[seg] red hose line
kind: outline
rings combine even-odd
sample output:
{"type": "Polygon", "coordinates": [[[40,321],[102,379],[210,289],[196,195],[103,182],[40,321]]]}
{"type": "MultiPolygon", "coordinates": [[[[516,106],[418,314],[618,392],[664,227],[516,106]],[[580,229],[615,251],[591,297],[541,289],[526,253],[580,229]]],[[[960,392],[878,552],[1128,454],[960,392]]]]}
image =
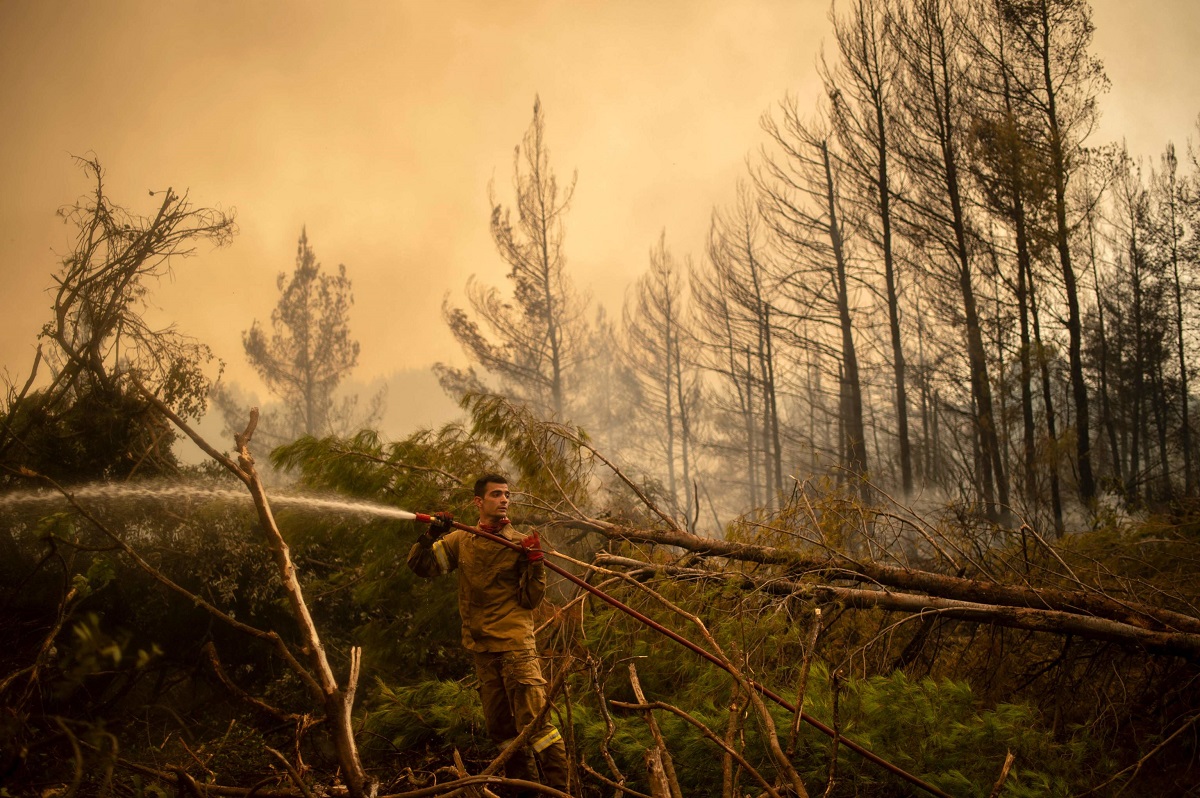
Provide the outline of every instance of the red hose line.
{"type": "MultiPolygon", "coordinates": [[[[583,580],[547,559],[542,559],[545,566],[600,599],[671,639],[724,670],[732,674],[730,666],[710,652],[583,580]]],[[[856,742],[838,734],[832,728],[801,711],[800,718],[831,738],[836,738],[843,745],[895,775],[939,798],[953,798],[949,794],[882,758],[856,742]]],[[[521,544],[454,520],[454,527],[519,551],[523,551],[521,544]]],[[[748,680],[750,685],[761,694],[791,712],[796,713],[796,707],[774,691],[752,680],[748,680]]],[[[431,516],[416,512],[416,521],[429,523],[431,516]]]]}

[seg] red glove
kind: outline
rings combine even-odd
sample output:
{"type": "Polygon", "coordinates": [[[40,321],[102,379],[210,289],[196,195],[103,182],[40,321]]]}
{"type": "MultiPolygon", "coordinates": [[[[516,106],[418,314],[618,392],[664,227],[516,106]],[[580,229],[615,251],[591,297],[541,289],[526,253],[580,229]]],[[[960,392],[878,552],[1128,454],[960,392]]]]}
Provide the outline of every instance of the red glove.
{"type": "Polygon", "coordinates": [[[529,562],[534,563],[541,562],[544,558],[544,553],[540,547],[540,539],[537,533],[534,532],[520,541],[529,562]]]}

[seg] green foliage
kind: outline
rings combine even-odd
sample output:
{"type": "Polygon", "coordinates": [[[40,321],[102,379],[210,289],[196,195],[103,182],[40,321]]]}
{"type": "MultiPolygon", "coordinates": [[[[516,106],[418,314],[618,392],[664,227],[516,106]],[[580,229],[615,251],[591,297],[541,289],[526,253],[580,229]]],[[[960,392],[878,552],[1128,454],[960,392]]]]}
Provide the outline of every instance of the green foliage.
{"type": "MultiPolygon", "coordinates": [[[[34,392],[0,413],[0,428],[21,429],[23,444],[0,451],[0,486],[15,484],[13,474],[23,467],[67,485],[97,479],[125,479],[132,475],[151,476],[174,471],[177,464],[169,446],[159,444],[165,431],[161,416],[144,399],[122,387],[108,387],[92,382],[80,384],[69,403],[53,402],[53,397],[43,391],[34,392]],[[162,449],[152,457],[146,455],[157,447],[162,449]]],[[[174,439],[167,431],[167,440],[174,439]]]]}
{"type": "Polygon", "coordinates": [[[515,403],[505,397],[491,394],[467,394],[462,401],[462,406],[471,413],[473,434],[501,450],[516,470],[512,476],[524,495],[540,497],[546,505],[540,509],[568,511],[583,504],[586,498],[591,461],[585,445],[589,439],[583,430],[566,424],[543,420],[528,406],[515,403]]]}
{"type": "MultiPolygon", "coordinates": [[[[990,703],[980,698],[965,680],[913,679],[900,670],[884,675],[844,679],[839,696],[839,722],[844,733],[886,759],[958,796],[988,794],[1008,750],[1017,756],[1004,795],[1066,795],[1093,784],[1115,768],[1088,729],[1079,728],[1066,735],[1055,732],[1033,705],[1015,701],[990,703]]],[[[678,706],[723,736],[735,696],[735,683],[724,671],[667,642],[615,610],[594,605],[587,615],[585,634],[590,655],[613,669],[606,677],[608,698],[633,701],[622,663],[634,658],[647,698],[678,706]]],[[[651,585],[665,596],[699,614],[722,648],[752,677],[792,699],[810,619],[785,605],[768,603],[728,587],[700,587],[661,580],[651,585]]],[[[704,794],[721,776],[719,751],[693,727],[664,712],[658,716],[685,790],[704,794]]],[[[833,795],[877,796],[910,794],[910,786],[843,747],[839,754],[839,781],[833,795]]],[[[801,728],[795,763],[810,787],[825,782],[831,741],[806,723],[801,728]]],[[[627,773],[640,772],[640,752],[646,743],[644,725],[638,716],[616,711],[617,732],[609,748],[627,773]]],[[[805,703],[805,712],[829,725],[833,724],[830,667],[820,657],[811,669],[805,703]]],[[[775,771],[758,721],[752,713],[746,715],[737,741],[747,759],[770,779],[775,771]]],[[[599,761],[598,747],[607,731],[594,708],[587,712],[575,711],[576,736],[588,761],[599,761]]],[[[696,640],[685,624],[626,587],[611,591],[641,611],[696,640]]],[[[793,719],[785,709],[768,704],[784,745],[793,719]]],[[[822,644],[823,657],[838,652],[842,643],[831,632],[822,644]]]]}
{"type": "Polygon", "coordinates": [[[390,741],[391,745],[402,751],[417,749],[432,745],[468,751],[490,744],[477,691],[473,687],[458,681],[433,680],[416,682],[406,685],[390,686],[382,681],[377,682],[378,691],[367,719],[367,730],[390,741]]]}
{"type": "Polygon", "coordinates": [[[102,628],[100,616],[94,612],[88,612],[72,626],[70,641],[65,643],[55,664],[59,677],[54,687],[56,693],[64,697],[80,687],[90,677],[99,674],[108,674],[121,668],[143,669],[155,658],[162,655],[162,649],[155,643],[146,648],[138,648],[130,655],[132,632],[126,629],[112,632],[102,628]]]}
{"type": "MultiPolygon", "coordinates": [[[[1096,759],[1095,745],[1082,728],[1067,742],[1058,741],[1034,708],[1024,704],[1004,703],[986,709],[963,681],[923,679],[914,681],[900,671],[887,675],[848,681],[840,694],[839,714],[843,733],[888,760],[955,795],[986,795],[995,781],[1008,750],[1017,756],[1003,795],[1068,795],[1111,764],[1096,759]]],[[[848,751],[839,754],[839,770],[848,782],[863,790],[874,784],[902,785],[848,751]]],[[[832,722],[829,670],[821,663],[812,669],[805,711],[828,724],[832,722]]],[[[804,735],[809,747],[807,771],[812,779],[822,778],[826,767],[824,756],[828,741],[810,730],[804,735]]]]}

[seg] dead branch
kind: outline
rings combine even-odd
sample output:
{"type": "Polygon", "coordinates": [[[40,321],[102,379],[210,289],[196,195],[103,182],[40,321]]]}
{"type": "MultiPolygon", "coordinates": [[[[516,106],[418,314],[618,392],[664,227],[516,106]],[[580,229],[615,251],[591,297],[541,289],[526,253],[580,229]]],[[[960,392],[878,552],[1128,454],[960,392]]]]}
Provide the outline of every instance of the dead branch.
{"type": "Polygon", "coordinates": [[[306,716],[298,715],[294,713],[286,713],[247,693],[229,679],[220,661],[214,644],[210,640],[202,647],[202,651],[214,674],[225,689],[245,704],[281,722],[298,723],[305,721],[306,716]]]}
{"type": "Polygon", "coordinates": [[[639,696],[639,703],[633,703],[613,701],[613,705],[621,708],[648,713],[653,710],[661,710],[671,712],[695,727],[705,737],[721,748],[725,755],[733,759],[760,784],[771,798],[780,798],[779,793],[763,775],[759,772],[735,749],[717,735],[702,722],[685,711],[672,705],[660,701],[646,702],[643,697],[639,696]]]}
{"type": "Polygon", "coordinates": [[[804,650],[797,687],[795,708],[786,754],[790,760],[795,754],[795,748],[803,715],[803,710],[808,678],[811,664],[816,648],[817,639],[821,629],[821,608],[814,608],[812,624],[804,650]]]}
{"type": "Polygon", "coordinates": [[[0,423],[3,427],[4,436],[0,438],[0,457],[4,454],[12,443],[17,442],[30,452],[29,444],[12,429],[10,422],[12,411],[23,402],[36,378],[39,366],[43,357],[42,345],[38,344],[29,376],[20,392],[13,397],[10,387],[4,411],[0,416],[0,423]]]}
{"type": "Polygon", "coordinates": [[[297,770],[292,765],[282,753],[268,746],[264,746],[267,751],[278,759],[285,769],[289,777],[297,787],[305,798],[314,798],[313,793],[305,783],[297,770]]]}
{"type": "MultiPolygon", "coordinates": [[[[653,748],[645,752],[652,761],[651,773],[652,777],[660,772],[662,777],[662,784],[670,798],[683,798],[674,768],[672,759],[660,729],[651,711],[647,708],[643,714],[655,743],[653,748]]],[[[642,690],[635,663],[631,661],[628,666],[630,683],[639,704],[645,705],[647,702],[642,690]]]]}
{"type": "MultiPolygon", "coordinates": [[[[178,794],[183,794],[186,787],[186,792],[194,798],[206,798],[194,778],[181,767],[173,767],[172,770],[176,777],[176,785],[178,794]]],[[[306,795],[305,798],[312,798],[312,795],[306,795]]]]}
{"type": "Polygon", "coordinates": [[[585,763],[581,763],[581,767],[584,772],[606,785],[614,789],[617,794],[622,794],[636,798],[654,798],[654,797],[631,789],[625,786],[623,782],[619,783],[611,780],[598,772],[585,763]]]}
{"type": "MultiPolygon", "coordinates": [[[[498,798],[495,793],[490,790],[485,786],[479,788],[473,785],[465,788],[462,792],[469,798],[498,798]]],[[[465,778],[470,775],[466,769],[465,764],[458,749],[454,747],[453,753],[454,770],[457,778],[465,778]]]]}
{"type": "MultiPolygon", "coordinates": [[[[606,727],[606,733],[600,743],[600,752],[606,763],[618,781],[612,785],[619,789],[623,788],[626,778],[620,770],[611,754],[610,745],[612,739],[616,732],[616,726],[608,710],[608,703],[604,686],[599,670],[599,662],[589,654],[587,664],[594,688],[600,712],[606,727]]],[[[589,594],[584,593],[580,595],[580,599],[589,594]]]]}
{"type": "Polygon", "coordinates": [[[37,681],[39,671],[49,658],[49,653],[68,615],[68,605],[73,601],[77,594],[77,588],[72,587],[64,596],[60,602],[56,619],[49,632],[45,635],[32,664],[11,674],[0,681],[0,696],[19,677],[28,675],[28,680],[20,698],[12,705],[18,707],[24,705],[37,681]]]}
{"type": "MultiPolygon", "coordinates": [[[[267,790],[261,789],[262,785],[277,779],[273,777],[264,780],[249,788],[229,786],[214,784],[205,784],[204,789],[207,795],[227,796],[231,798],[253,798],[257,796],[264,798],[304,798],[300,793],[289,790],[267,790]]],[[[158,770],[144,765],[123,759],[117,757],[116,764],[121,768],[168,783],[179,784],[175,773],[158,770]]],[[[339,792],[334,790],[335,796],[339,792]]]]}
{"type": "Polygon", "coordinates": [[[690,568],[652,563],[602,553],[596,557],[596,564],[618,566],[662,573],[675,578],[726,582],[740,585],[747,590],[757,590],[779,596],[794,596],[824,602],[835,602],[858,609],[878,609],[919,614],[933,613],[942,617],[1057,634],[1066,634],[1118,643],[1162,654],[1195,657],[1200,655],[1200,633],[1149,630],[1139,626],[1076,612],[1001,603],[999,595],[989,602],[963,601],[913,593],[903,593],[877,589],[852,588],[782,579],[762,579],[735,572],[690,568]]]}
{"type": "Polygon", "coordinates": [[[999,776],[990,793],[988,798],[998,798],[1009,774],[1011,768],[1015,760],[1015,755],[1010,751],[1008,751],[999,776]]]}
{"type": "Polygon", "coordinates": [[[661,753],[657,748],[650,747],[643,750],[643,764],[647,779],[650,785],[651,794],[653,798],[672,798],[670,788],[663,764],[661,753]]]}
{"type": "Polygon", "coordinates": [[[589,528],[612,539],[678,547],[696,554],[762,564],[786,566],[790,569],[924,593],[948,599],[1019,608],[1054,610],[1066,613],[1086,614],[1146,630],[1173,633],[1200,634],[1200,618],[1138,602],[1117,599],[1095,590],[1071,591],[1048,588],[1026,588],[989,581],[952,576],[871,561],[860,561],[844,555],[830,552],[820,555],[755,544],[701,537],[684,532],[633,529],[594,519],[579,522],[579,528],[589,528]]]}
{"type": "Polygon", "coordinates": [[[754,684],[733,663],[699,617],[681,608],[656,591],[636,580],[629,579],[631,583],[695,626],[705,641],[711,655],[717,658],[723,663],[722,667],[733,677],[739,686],[746,694],[750,703],[764,728],[764,735],[768,748],[780,771],[788,778],[792,788],[800,798],[807,798],[807,792],[797,772],[779,744],[776,727],[774,721],[754,684]]]}
{"type": "Polygon", "coordinates": [[[421,798],[459,790],[474,785],[492,785],[513,787],[519,791],[538,792],[557,798],[574,798],[568,794],[554,788],[536,782],[520,779],[513,779],[492,775],[474,775],[406,792],[379,795],[378,798],[421,798]]]}
{"type": "Polygon", "coordinates": [[[842,676],[841,669],[835,669],[831,675],[831,698],[832,726],[834,733],[831,740],[827,776],[827,784],[822,798],[828,798],[832,793],[836,780],[838,752],[838,748],[841,741],[841,732],[839,712],[839,704],[842,676]]]}
{"type": "Polygon", "coordinates": [[[1189,718],[1175,730],[1136,762],[1128,766],[1101,783],[1082,793],[1078,794],[1075,798],[1084,798],[1101,790],[1126,774],[1130,772],[1130,780],[1136,777],[1144,765],[1148,761],[1177,737],[1195,725],[1200,719],[1200,713],[1196,713],[1189,718]]]}
{"type": "Polygon", "coordinates": [[[315,695],[321,702],[331,726],[338,757],[351,798],[361,798],[367,790],[374,791],[374,784],[365,774],[358,752],[351,718],[352,704],[358,672],[360,651],[351,651],[349,688],[344,690],[340,687],[329,663],[327,654],[307,605],[288,546],[275,521],[265,488],[255,468],[249,445],[258,421],[258,408],[252,408],[246,430],[235,438],[238,449],[238,460],[236,464],[209,445],[160,399],[138,382],[137,386],[141,394],[207,452],[234,474],[247,486],[257,510],[260,528],[273,555],[294,616],[299,625],[315,676],[309,678],[319,680],[315,695]]]}
{"type": "Polygon", "coordinates": [[[722,760],[723,785],[722,794],[723,798],[734,798],[737,779],[735,775],[733,765],[735,758],[732,752],[733,742],[740,728],[744,715],[745,706],[741,700],[741,694],[737,693],[734,697],[730,705],[724,741],[725,750],[722,760]]]}

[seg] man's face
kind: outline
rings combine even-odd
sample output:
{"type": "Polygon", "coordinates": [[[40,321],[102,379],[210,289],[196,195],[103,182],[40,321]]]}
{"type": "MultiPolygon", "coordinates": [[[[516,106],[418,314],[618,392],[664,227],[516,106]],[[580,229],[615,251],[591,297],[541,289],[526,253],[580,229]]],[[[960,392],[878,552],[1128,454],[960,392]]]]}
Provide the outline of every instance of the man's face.
{"type": "Polygon", "coordinates": [[[500,519],[507,517],[507,510],[510,499],[510,492],[507,483],[494,483],[488,482],[485,487],[483,497],[475,496],[474,501],[479,511],[481,523],[494,523],[500,519]]]}

